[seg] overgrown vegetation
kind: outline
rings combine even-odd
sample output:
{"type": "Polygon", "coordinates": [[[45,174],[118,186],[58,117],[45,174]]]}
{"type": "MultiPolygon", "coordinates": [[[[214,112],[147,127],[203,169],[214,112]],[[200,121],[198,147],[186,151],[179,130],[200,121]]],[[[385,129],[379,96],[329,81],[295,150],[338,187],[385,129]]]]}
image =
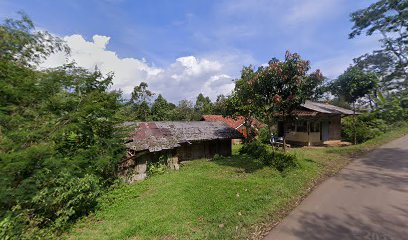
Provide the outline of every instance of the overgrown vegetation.
{"type": "Polygon", "coordinates": [[[90,72],[71,64],[59,68],[42,71],[36,69],[36,63],[50,54],[64,48],[60,40],[43,32],[36,32],[32,23],[27,16],[23,15],[21,20],[7,20],[5,24],[0,26],[1,41],[0,68],[0,210],[1,226],[0,239],[25,239],[46,238],[58,233],[75,220],[85,215],[95,207],[97,196],[114,181],[116,163],[123,155],[122,137],[117,126],[120,122],[116,115],[121,106],[121,93],[107,91],[113,79],[111,75],[104,76],[98,71],[90,72]]]}
{"type": "Polygon", "coordinates": [[[285,153],[281,151],[276,149],[272,149],[271,147],[256,140],[249,143],[243,145],[239,152],[241,154],[245,154],[250,156],[255,159],[257,159],[262,162],[266,166],[270,166],[281,172],[289,168],[297,166],[296,158],[293,154],[285,153]]]}
{"type": "MultiPolygon", "coordinates": [[[[297,167],[289,168],[282,173],[247,154],[239,154],[242,145],[233,145],[233,157],[217,157],[212,160],[197,160],[186,163],[178,172],[171,171],[160,175],[156,175],[142,182],[132,185],[124,185],[106,194],[100,199],[95,214],[79,222],[65,237],[69,239],[178,239],[245,239],[249,238],[260,239],[264,231],[268,231],[268,227],[277,222],[311,190],[313,186],[326,177],[334,174],[351,161],[350,155],[364,152],[408,133],[408,127],[394,129],[362,144],[345,147],[340,147],[313,149],[291,149],[287,152],[297,156],[297,167]]],[[[268,152],[272,150],[267,147],[268,152]]]]}

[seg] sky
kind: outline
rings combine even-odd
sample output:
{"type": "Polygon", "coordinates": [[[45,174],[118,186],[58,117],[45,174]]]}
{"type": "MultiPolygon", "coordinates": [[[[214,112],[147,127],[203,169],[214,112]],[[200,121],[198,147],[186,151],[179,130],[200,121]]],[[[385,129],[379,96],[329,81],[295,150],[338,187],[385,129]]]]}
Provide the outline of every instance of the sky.
{"type": "Polygon", "coordinates": [[[324,75],[330,79],[336,78],[352,63],[352,59],[379,48],[380,44],[376,36],[360,36],[354,39],[348,39],[348,34],[351,30],[350,13],[368,6],[374,1],[364,0],[358,1],[346,0],[134,0],[0,0],[0,19],[17,18],[17,11],[22,10],[30,16],[39,30],[45,30],[64,39],[71,49],[71,55],[67,57],[60,53],[49,57],[41,66],[42,68],[59,66],[67,62],[74,61],[81,67],[92,69],[96,66],[104,73],[115,72],[112,89],[121,89],[125,96],[129,96],[134,87],[143,81],[148,83],[151,90],[175,103],[183,99],[193,100],[201,92],[214,100],[218,94],[228,95],[234,87],[233,79],[239,78],[242,67],[250,65],[259,66],[266,63],[273,57],[283,59],[286,50],[299,53],[303,58],[310,61],[313,69],[320,69],[324,75]]]}

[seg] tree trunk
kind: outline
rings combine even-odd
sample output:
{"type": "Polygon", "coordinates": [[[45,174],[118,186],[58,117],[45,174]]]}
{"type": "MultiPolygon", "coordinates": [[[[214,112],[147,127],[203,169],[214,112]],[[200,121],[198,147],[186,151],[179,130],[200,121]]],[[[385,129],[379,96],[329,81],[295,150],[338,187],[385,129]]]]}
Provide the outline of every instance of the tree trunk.
{"type": "Polygon", "coordinates": [[[353,142],[355,146],[357,144],[356,133],[356,125],[355,110],[355,100],[353,103],[353,142]]]}

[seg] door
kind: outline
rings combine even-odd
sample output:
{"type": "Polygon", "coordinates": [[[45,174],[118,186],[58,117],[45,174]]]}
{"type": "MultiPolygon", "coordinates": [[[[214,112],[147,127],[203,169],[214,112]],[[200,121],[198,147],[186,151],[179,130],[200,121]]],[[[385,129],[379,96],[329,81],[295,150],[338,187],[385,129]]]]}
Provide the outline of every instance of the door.
{"type": "Polygon", "coordinates": [[[322,121],[321,124],[321,141],[325,141],[329,140],[329,125],[328,121],[322,121]]]}

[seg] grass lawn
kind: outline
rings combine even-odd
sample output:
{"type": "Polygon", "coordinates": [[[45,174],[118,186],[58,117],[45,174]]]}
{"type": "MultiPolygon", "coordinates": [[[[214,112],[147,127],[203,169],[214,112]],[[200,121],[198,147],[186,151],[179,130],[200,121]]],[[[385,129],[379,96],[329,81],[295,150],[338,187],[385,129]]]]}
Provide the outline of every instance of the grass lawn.
{"type": "Polygon", "coordinates": [[[364,144],[349,147],[317,149],[292,149],[291,151],[299,157],[299,167],[281,173],[269,167],[265,167],[259,162],[246,156],[241,156],[237,154],[238,147],[234,146],[234,153],[232,157],[213,160],[195,160],[187,163],[178,171],[171,171],[161,175],[157,175],[139,183],[119,187],[106,194],[102,197],[95,213],[79,222],[63,237],[70,239],[229,239],[258,238],[279,220],[305,196],[316,183],[339,170],[350,161],[350,154],[360,153],[408,133],[408,128],[402,128],[383,135],[364,144]]]}

